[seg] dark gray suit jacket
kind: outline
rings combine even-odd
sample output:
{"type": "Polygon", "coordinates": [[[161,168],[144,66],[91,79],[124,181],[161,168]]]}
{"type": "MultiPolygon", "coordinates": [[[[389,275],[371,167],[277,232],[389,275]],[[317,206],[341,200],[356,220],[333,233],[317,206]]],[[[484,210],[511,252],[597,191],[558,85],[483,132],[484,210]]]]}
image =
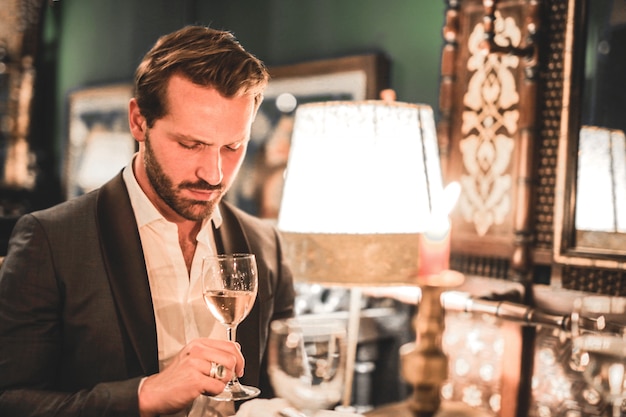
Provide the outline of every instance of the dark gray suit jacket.
{"type": "MultiPolygon", "coordinates": [[[[6,258],[0,269],[0,416],[138,416],[137,388],[141,377],[158,372],[156,329],[146,268],[136,222],[122,177],[118,175],[100,189],[51,208],[23,216],[15,226],[6,258]]],[[[257,254],[259,274],[258,298],[250,314],[239,327],[237,333],[246,361],[244,383],[260,386],[266,396],[271,396],[264,363],[269,321],[293,315],[294,294],[292,276],[284,262],[277,232],[271,224],[251,216],[226,203],[220,203],[223,223],[218,232],[218,244],[225,253],[248,252],[257,254]]]]}

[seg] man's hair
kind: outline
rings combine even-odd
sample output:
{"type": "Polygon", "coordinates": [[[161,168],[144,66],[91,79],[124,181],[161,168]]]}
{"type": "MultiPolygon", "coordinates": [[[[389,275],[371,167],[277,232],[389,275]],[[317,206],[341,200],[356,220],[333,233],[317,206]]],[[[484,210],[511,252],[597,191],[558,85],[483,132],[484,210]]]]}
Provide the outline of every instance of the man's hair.
{"type": "Polygon", "coordinates": [[[269,77],[267,69],[262,62],[243,48],[232,33],[201,26],[187,26],[179,30],[159,38],[155,44],[145,56],[136,71],[134,92],[139,108],[147,123],[148,127],[152,127],[155,121],[165,116],[168,112],[166,92],[168,83],[173,74],[181,75],[197,85],[215,88],[222,95],[229,98],[250,94],[254,96],[256,107],[260,105],[269,77]]]}

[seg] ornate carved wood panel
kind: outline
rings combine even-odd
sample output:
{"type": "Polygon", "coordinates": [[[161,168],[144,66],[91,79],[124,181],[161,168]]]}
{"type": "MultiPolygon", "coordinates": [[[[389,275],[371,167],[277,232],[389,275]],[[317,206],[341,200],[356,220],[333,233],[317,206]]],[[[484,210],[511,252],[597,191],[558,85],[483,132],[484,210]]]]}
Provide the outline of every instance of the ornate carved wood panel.
{"type": "Polygon", "coordinates": [[[496,8],[489,8],[481,1],[466,0],[462,2],[450,1],[444,31],[445,44],[442,55],[441,118],[439,129],[446,181],[460,181],[463,193],[453,214],[452,247],[452,266],[461,270],[491,277],[525,279],[531,267],[531,252],[534,242],[532,227],[532,182],[536,128],[537,53],[534,36],[541,26],[538,2],[521,0],[498,2],[496,8]]]}

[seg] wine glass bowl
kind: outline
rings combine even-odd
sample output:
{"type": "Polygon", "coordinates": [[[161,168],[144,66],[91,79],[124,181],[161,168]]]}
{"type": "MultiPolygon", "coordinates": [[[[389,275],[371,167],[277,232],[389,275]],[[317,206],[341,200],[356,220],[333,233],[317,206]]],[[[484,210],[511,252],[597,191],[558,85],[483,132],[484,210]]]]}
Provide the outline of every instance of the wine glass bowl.
{"type": "Polygon", "coordinates": [[[317,411],[330,408],[340,401],[343,390],[345,375],[346,332],[344,323],[337,320],[327,320],[300,317],[291,319],[276,320],[271,323],[269,344],[268,369],[270,380],[277,395],[285,399],[292,405],[308,416],[312,415],[317,411]]]}
{"type": "MultiPolygon", "coordinates": [[[[256,260],[254,254],[230,254],[203,257],[202,274],[203,296],[208,309],[215,318],[226,328],[228,340],[236,341],[236,329],[239,323],[247,317],[254,304],[257,295],[258,279],[256,260]]],[[[260,394],[260,390],[255,387],[241,385],[237,377],[233,376],[232,380],[227,383],[223,392],[210,398],[222,401],[242,400],[253,398],[260,394]]]]}

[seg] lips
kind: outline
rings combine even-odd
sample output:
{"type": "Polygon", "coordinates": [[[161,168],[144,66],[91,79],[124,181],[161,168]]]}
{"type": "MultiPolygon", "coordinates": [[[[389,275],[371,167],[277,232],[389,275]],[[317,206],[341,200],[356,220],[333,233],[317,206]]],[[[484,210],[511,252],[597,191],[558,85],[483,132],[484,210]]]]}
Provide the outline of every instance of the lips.
{"type": "Polygon", "coordinates": [[[214,189],[186,188],[186,191],[191,194],[192,197],[197,200],[204,200],[208,201],[217,198],[221,193],[221,189],[214,189]]]}

